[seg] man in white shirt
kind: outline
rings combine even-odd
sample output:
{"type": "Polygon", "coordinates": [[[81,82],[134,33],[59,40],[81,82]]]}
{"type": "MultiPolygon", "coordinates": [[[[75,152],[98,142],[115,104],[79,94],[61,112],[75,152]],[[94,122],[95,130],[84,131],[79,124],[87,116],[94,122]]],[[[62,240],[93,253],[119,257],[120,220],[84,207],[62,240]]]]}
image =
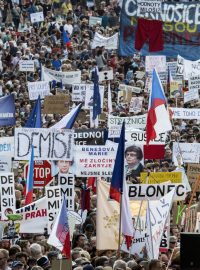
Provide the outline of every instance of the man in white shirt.
{"type": "Polygon", "coordinates": [[[72,18],[67,18],[67,22],[64,26],[64,31],[69,32],[67,33],[71,36],[73,31],[72,18]]]}

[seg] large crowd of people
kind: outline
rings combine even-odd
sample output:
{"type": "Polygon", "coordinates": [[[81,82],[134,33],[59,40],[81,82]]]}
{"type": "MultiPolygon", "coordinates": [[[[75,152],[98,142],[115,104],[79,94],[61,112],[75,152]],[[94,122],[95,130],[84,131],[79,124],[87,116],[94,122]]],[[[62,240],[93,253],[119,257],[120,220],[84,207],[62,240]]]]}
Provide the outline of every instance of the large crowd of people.
{"type": "MultiPolygon", "coordinates": [[[[122,117],[135,115],[128,110],[130,104],[125,101],[119,102],[118,94],[120,83],[141,88],[141,93],[133,93],[133,96],[144,98],[141,110],[137,115],[142,115],[148,111],[148,93],[145,86],[145,70],[144,57],[139,54],[135,54],[131,57],[120,57],[117,50],[106,50],[103,46],[91,50],[91,45],[95,32],[105,37],[109,37],[119,32],[120,22],[120,3],[116,0],[96,1],[72,0],[0,0],[0,78],[1,96],[13,94],[15,98],[16,115],[16,127],[1,127],[0,132],[0,137],[7,137],[14,136],[14,128],[24,126],[35,103],[29,100],[27,82],[41,81],[41,66],[60,71],[81,71],[81,82],[86,83],[92,83],[90,73],[97,66],[99,71],[113,70],[114,78],[110,83],[112,98],[112,115],[122,117]],[[34,60],[35,72],[19,72],[19,60],[34,60]],[[31,23],[29,15],[36,12],[44,12],[44,22],[31,23]],[[102,23],[89,24],[91,16],[102,18],[102,23]],[[66,44],[63,41],[63,30],[69,34],[70,42],[66,44]],[[143,77],[138,75],[138,71],[144,73],[143,77]]],[[[74,233],[71,248],[72,269],[81,270],[103,269],[108,270],[134,270],[138,269],[149,270],[170,269],[176,270],[180,269],[180,234],[183,226],[175,225],[170,229],[169,247],[168,251],[160,254],[159,259],[149,261],[144,251],[143,257],[113,250],[96,251],[96,218],[97,194],[91,189],[90,194],[90,209],[84,224],[78,227],[74,233]]],[[[59,251],[47,244],[48,234],[17,234],[16,238],[8,238],[4,229],[0,243],[0,270],[7,270],[11,269],[20,270],[63,269],[64,265],[59,268],[54,264],[56,260],[60,261],[62,257],[59,251]]],[[[143,166],[140,162],[143,157],[142,149],[133,146],[126,149],[125,156],[127,161],[126,170],[128,183],[138,183],[140,179],[139,171],[152,172],[170,172],[176,169],[172,156],[172,143],[176,141],[191,143],[200,143],[199,124],[198,120],[181,120],[175,119],[173,123],[173,129],[169,134],[166,142],[164,160],[145,160],[143,166]]],[[[18,166],[15,170],[16,209],[24,206],[24,194],[25,178],[23,164],[19,162],[18,166]]],[[[167,85],[165,86],[166,96],[170,107],[185,107],[192,108],[199,107],[199,101],[193,101],[185,105],[181,96],[172,99],[167,92],[167,85]]],[[[104,105],[102,112],[105,117],[99,120],[99,128],[107,128],[108,110],[108,82],[101,82],[105,87],[104,105]]],[[[56,95],[60,90],[69,95],[72,95],[72,86],[58,83],[51,83],[51,95],[56,95]]],[[[43,127],[48,128],[60,120],[63,115],[55,114],[43,114],[43,127]]],[[[80,178],[75,178],[75,193],[76,211],[81,207],[81,190],[84,184],[80,178]]],[[[74,124],[74,128],[81,129],[90,129],[90,121],[89,112],[85,111],[85,121],[78,118],[74,124]]],[[[33,199],[37,200],[43,196],[43,190],[34,190],[33,199]]],[[[185,203],[188,203],[191,197],[189,193],[185,203]]],[[[70,100],[70,108],[75,104],[70,100]]]]}

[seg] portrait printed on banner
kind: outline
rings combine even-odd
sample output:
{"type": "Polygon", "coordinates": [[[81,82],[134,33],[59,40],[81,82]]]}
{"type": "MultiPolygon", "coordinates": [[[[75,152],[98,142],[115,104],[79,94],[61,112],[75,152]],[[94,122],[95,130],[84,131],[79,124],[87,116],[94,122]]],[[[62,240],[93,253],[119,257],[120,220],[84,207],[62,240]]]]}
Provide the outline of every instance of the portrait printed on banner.
{"type": "Polygon", "coordinates": [[[138,178],[143,170],[144,166],[143,167],[144,162],[143,153],[143,147],[142,145],[140,146],[132,144],[127,144],[125,150],[125,170],[126,180],[129,182],[135,183],[139,183],[139,179],[138,178]]]}

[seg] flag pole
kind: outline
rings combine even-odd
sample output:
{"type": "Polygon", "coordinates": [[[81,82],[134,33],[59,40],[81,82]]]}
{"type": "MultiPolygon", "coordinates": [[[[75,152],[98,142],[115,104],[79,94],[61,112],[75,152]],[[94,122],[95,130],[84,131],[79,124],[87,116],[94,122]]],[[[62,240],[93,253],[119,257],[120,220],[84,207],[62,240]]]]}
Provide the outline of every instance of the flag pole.
{"type": "Polygon", "coordinates": [[[121,190],[120,195],[120,206],[119,221],[119,231],[118,246],[118,253],[117,257],[120,258],[121,256],[120,248],[121,246],[121,234],[122,228],[121,224],[122,210],[122,201],[123,193],[121,190]]]}
{"type": "Polygon", "coordinates": [[[184,229],[186,226],[186,222],[188,214],[190,210],[191,205],[195,194],[196,193],[200,183],[200,176],[199,176],[197,181],[193,190],[192,195],[189,202],[185,217],[184,224],[184,229]]]}

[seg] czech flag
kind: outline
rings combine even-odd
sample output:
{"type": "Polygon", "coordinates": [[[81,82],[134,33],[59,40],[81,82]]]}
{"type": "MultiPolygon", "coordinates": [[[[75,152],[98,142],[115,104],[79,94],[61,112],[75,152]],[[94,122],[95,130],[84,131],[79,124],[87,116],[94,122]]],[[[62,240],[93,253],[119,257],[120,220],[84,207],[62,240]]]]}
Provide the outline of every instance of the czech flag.
{"type": "Polygon", "coordinates": [[[28,173],[27,177],[26,190],[25,205],[27,205],[33,202],[33,188],[34,172],[34,148],[32,145],[31,155],[29,163],[28,173]]]}
{"type": "Polygon", "coordinates": [[[169,113],[166,107],[167,104],[163,88],[158,75],[155,69],[153,70],[152,83],[152,89],[150,94],[149,105],[147,120],[146,130],[147,144],[148,145],[150,141],[154,139],[161,133],[163,133],[172,130],[172,127],[169,115],[169,113]]]}
{"type": "Polygon", "coordinates": [[[125,122],[123,122],[120,137],[117,152],[116,158],[113,171],[111,182],[110,191],[110,198],[115,200],[120,203],[121,199],[121,195],[123,192],[123,188],[124,170],[124,159],[125,141],[125,122]]]}

